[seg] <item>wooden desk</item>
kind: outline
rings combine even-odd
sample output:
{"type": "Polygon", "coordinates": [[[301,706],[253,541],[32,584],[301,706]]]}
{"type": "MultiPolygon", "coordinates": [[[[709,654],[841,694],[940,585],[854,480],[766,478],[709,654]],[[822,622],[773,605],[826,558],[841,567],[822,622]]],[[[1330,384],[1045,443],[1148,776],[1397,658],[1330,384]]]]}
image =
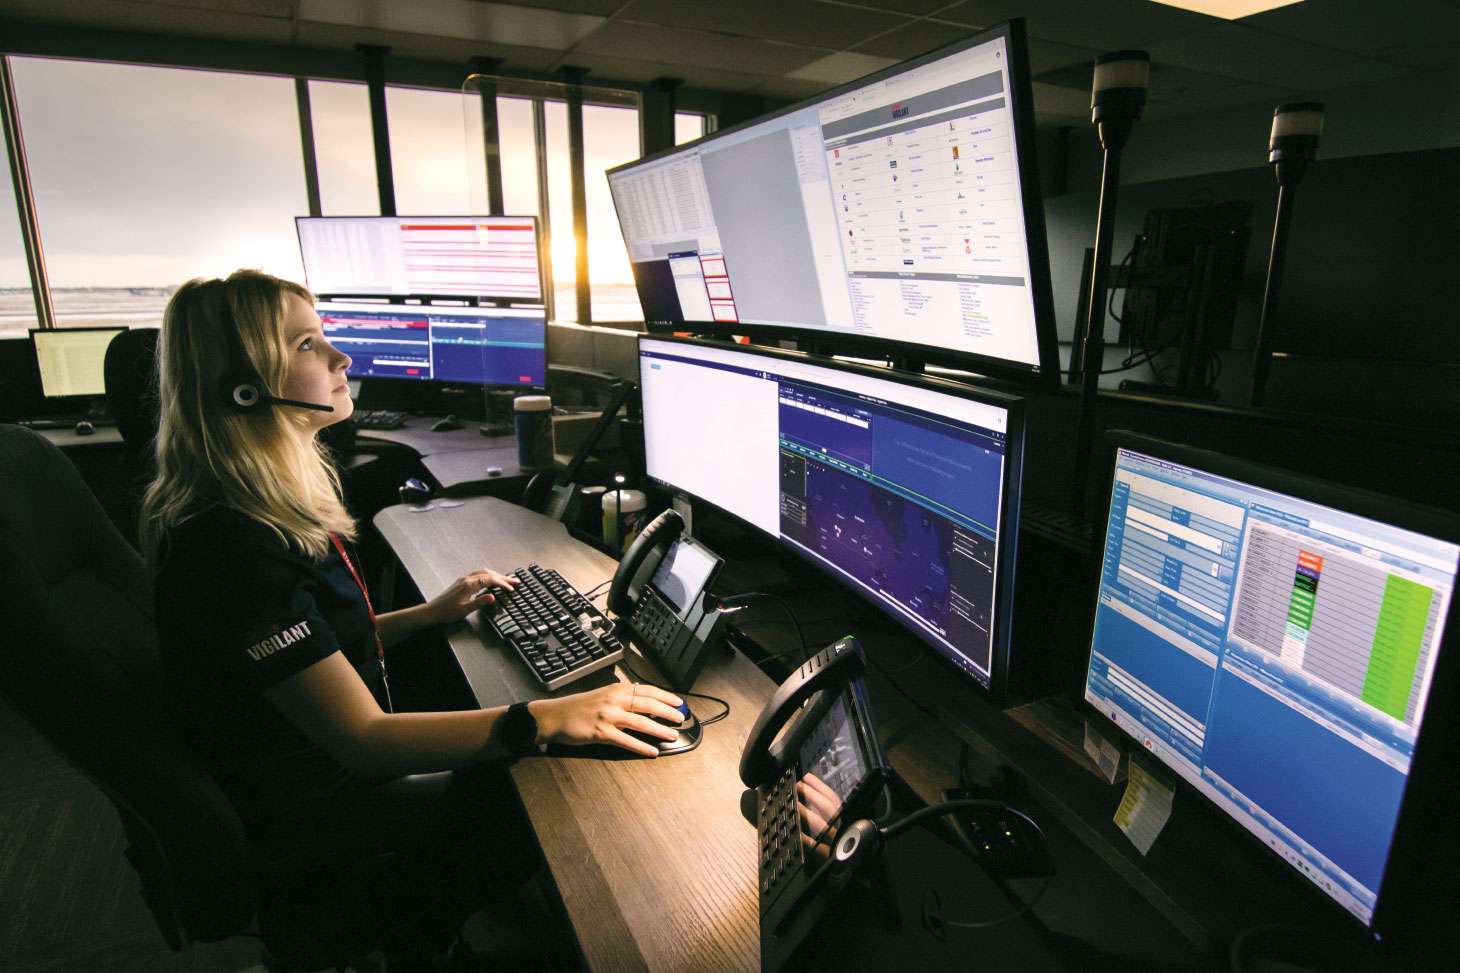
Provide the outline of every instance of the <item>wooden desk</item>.
{"type": "MultiPolygon", "coordinates": [[[[739,654],[727,654],[708,663],[694,688],[723,698],[733,707],[728,718],[706,728],[701,747],[687,754],[649,760],[603,760],[586,757],[545,757],[520,760],[511,771],[589,965],[594,970],[750,970],[759,964],[756,832],[739,814],[741,787],[737,771],[742,744],[774,684],[739,654]]],[[[554,568],[583,592],[610,578],[617,562],[570,538],[560,523],[495,498],[470,499],[462,506],[414,513],[402,505],[385,509],[373,520],[425,598],[431,598],[462,573],[482,565],[507,570],[535,561],[554,568]]],[[[448,633],[449,642],[481,706],[542,697],[523,666],[476,618],[448,633]]],[[[717,704],[690,699],[697,713],[714,714],[717,704]]],[[[632,664],[639,674],[652,678],[653,668],[637,656],[632,664]]]]}

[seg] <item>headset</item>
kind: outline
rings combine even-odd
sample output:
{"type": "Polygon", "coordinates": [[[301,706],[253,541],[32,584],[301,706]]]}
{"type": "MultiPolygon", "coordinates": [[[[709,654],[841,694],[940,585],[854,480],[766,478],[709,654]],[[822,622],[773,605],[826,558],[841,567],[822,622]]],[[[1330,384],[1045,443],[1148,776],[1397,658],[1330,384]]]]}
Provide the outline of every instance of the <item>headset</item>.
{"type": "Polygon", "coordinates": [[[218,318],[222,322],[218,328],[223,354],[221,368],[214,369],[208,383],[216,388],[218,397],[226,409],[238,413],[249,414],[274,405],[286,406],[332,413],[334,406],[283,398],[272,395],[256,369],[250,363],[235,321],[228,307],[222,280],[204,286],[207,290],[200,299],[217,301],[218,318]]]}

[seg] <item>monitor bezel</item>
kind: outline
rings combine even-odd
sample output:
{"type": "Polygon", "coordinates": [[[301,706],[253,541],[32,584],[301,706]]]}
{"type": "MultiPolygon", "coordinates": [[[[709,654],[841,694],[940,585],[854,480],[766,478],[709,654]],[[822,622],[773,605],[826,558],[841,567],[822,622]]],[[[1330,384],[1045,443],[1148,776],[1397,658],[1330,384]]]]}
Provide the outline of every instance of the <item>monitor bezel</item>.
{"type": "MultiPolygon", "coordinates": [[[[1460,515],[1226,454],[1176,443],[1128,430],[1114,429],[1105,433],[1105,468],[1102,475],[1100,530],[1094,537],[1089,565],[1094,598],[1091,609],[1098,609],[1106,537],[1118,450],[1123,448],[1334,508],[1451,543],[1460,544],[1460,515]]],[[[1159,758],[1154,758],[1182,792],[1196,797],[1204,809],[1251,847],[1261,849],[1260,857],[1289,882],[1320,903],[1331,916],[1340,916],[1349,929],[1360,930],[1380,943],[1398,925],[1395,920],[1417,893],[1408,873],[1427,856],[1425,847],[1417,841],[1416,820],[1426,812],[1422,804],[1444,783],[1447,727],[1441,719],[1429,719],[1422,722],[1396,819],[1394,837],[1368,925],[1301,875],[1294,866],[1159,758]]],[[[1460,598],[1452,597],[1427,704],[1458,698],[1460,673],[1460,598]]],[[[1078,708],[1101,732],[1132,744],[1138,741],[1085,698],[1093,652],[1095,610],[1091,610],[1082,634],[1086,648],[1086,667],[1076,694],[1078,708]]]]}
{"type": "Polygon", "coordinates": [[[648,331],[654,334],[687,330],[716,336],[745,335],[759,341],[793,338],[814,343],[835,343],[837,354],[893,358],[943,365],[1046,388],[1058,387],[1061,379],[1046,229],[1034,139],[1033,100],[1024,19],[1016,18],[976,34],[779,109],[607,170],[605,177],[657,162],[743,130],[807,108],[864,86],[1002,37],[1006,42],[1009,59],[1009,100],[1024,217],[1038,362],[1034,365],[969,352],[887,338],[876,338],[821,327],[704,321],[644,322],[648,331]]]}
{"type": "MultiPolygon", "coordinates": [[[[687,496],[793,553],[802,562],[854,594],[908,634],[935,657],[996,703],[1008,699],[1014,603],[1025,426],[1024,399],[1000,392],[921,374],[909,373],[790,350],[685,337],[640,334],[638,351],[642,362],[644,340],[729,352],[737,352],[778,361],[816,366],[941,393],[1003,409],[1006,413],[1004,478],[999,530],[999,561],[995,573],[994,634],[991,645],[989,682],[987,686],[928,640],[911,622],[891,611],[853,581],[823,565],[778,534],[772,534],[706,498],[646,472],[646,480],[671,493],[687,496]]],[[[640,408],[647,435],[648,410],[640,408]]]]}
{"type": "MultiPolygon", "coordinates": [[[[104,401],[106,396],[105,384],[101,393],[86,393],[74,395],[51,395],[46,393],[44,376],[41,368],[36,338],[37,334],[58,334],[109,331],[117,334],[130,330],[129,326],[124,325],[108,326],[97,325],[93,326],[42,328],[27,328],[31,346],[31,357],[35,372],[37,387],[44,402],[58,407],[69,404],[76,405],[88,405],[93,402],[104,401]]],[[[103,352],[103,365],[106,357],[103,352]]]]}
{"type": "Polygon", "coordinates": [[[535,298],[513,295],[412,292],[407,294],[388,292],[343,292],[339,291],[319,292],[310,290],[318,300],[384,299],[399,302],[410,300],[439,301],[487,301],[546,307],[546,296],[551,283],[546,278],[546,262],[543,258],[543,228],[537,214],[491,214],[405,214],[401,215],[304,215],[295,217],[296,233],[305,279],[305,286],[309,287],[301,227],[305,221],[464,220],[528,220],[532,222],[536,256],[539,291],[535,298]]]}

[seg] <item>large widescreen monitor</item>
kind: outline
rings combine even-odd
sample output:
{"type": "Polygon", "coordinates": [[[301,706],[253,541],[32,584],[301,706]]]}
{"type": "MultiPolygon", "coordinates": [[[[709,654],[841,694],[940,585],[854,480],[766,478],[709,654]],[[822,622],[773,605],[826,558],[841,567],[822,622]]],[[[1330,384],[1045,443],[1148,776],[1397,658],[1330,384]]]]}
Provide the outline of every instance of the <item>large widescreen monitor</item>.
{"type": "Polygon", "coordinates": [[[1020,403],[1016,399],[942,381],[787,352],[741,349],[688,339],[639,339],[646,468],[651,479],[715,505],[773,537],[858,592],[991,692],[1002,695],[1006,674],[1023,436],[1020,403]]]}
{"type": "Polygon", "coordinates": [[[536,217],[530,216],[395,216],[387,217],[297,217],[296,224],[308,287],[319,297],[377,297],[464,298],[531,303],[543,302],[536,217]]]}
{"type": "Polygon", "coordinates": [[[1042,206],[1034,166],[1027,63],[1021,25],[1016,21],[754,121],[611,170],[608,177],[647,324],[653,329],[784,335],[789,331],[837,336],[837,351],[900,349],[926,360],[1053,382],[1058,375],[1042,206]]]}
{"type": "Polygon", "coordinates": [[[422,380],[489,386],[546,387],[546,319],[542,307],[479,307],[322,301],[316,307],[325,333],[336,348],[352,357],[349,377],[422,380]]]}
{"type": "Polygon", "coordinates": [[[1431,693],[1446,636],[1460,551],[1454,524],[1383,498],[1132,435],[1118,436],[1085,700],[1285,861],[1300,875],[1353,916],[1372,927],[1388,873],[1421,729],[1429,712],[1441,721],[1453,718],[1431,693]]]}
{"type": "Polygon", "coordinates": [[[105,395],[104,365],[107,348],[116,335],[128,329],[121,327],[115,328],[97,327],[91,328],[32,329],[30,333],[43,395],[49,399],[99,397],[105,395]]]}

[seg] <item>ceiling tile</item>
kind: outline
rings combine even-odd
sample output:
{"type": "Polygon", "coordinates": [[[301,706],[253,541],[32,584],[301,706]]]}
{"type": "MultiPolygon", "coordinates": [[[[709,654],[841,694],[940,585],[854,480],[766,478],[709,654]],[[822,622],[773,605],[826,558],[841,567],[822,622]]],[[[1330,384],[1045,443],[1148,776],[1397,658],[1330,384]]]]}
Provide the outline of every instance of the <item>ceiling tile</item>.
{"type": "Polygon", "coordinates": [[[1088,90],[1083,91],[1036,81],[1032,83],[1035,113],[1049,113],[1089,118],[1090,110],[1090,94],[1088,90]]]}
{"type": "Polygon", "coordinates": [[[750,89],[750,93],[798,101],[813,97],[834,86],[822,82],[785,77],[766,80],[757,87],[750,89]]]}
{"type": "Polygon", "coordinates": [[[829,6],[873,8],[884,11],[914,15],[930,14],[940,8],[949,6],[955,0],[817,0],[829,6]]]}
{"type": "Polygon", "coordinates": [[[1414,68],[1453,68],[1458,60],[1455,41],[1420,45],[1387,51],[1384,56],[1386,61],[1414,68]]]}
{"type": "MultiPolygon", "coordinates": [[[[503,0],[511,5],[582,14],[588,14],[606,17],[615,14],[628,4],[629,0],[503,0]]],[[[474,2],[487,2],[487,0],[474,0],[474,2]]]]}
{"type": "Polygon", "coordinates": [[[1080,64],[1093,66],[1094,59],[1100,52],[1092,48],[1057,43],[1034,38],[1030,38],[1028,43],[1031,74],[1037,75],[1054,69],[1080,64]]]}
{"type": "Polygon", "coordinates": [[[488,40],[504,44],[562,50],[568,48],[606,21],[601,17],[462,0],[412,0],[408,4],[385,0],[299,0],[298,20],[473,40],[488,40]]]}
{"type": "Polygon", "coordinates": [[[153,5],[183,7],[273,17],[292,18],[294,5],[293,0],[145,0],[153,5]]]}
{"type": "Polygon", "coordinates": [[[974,28],[924,20],[920,20],[855,46],[855,50],[865,53],[896,58],[900,60],[914,57],[963,39],[977,32],[974,28]]]}
{"type": "MultiPolygon", "coordinates": [[[[1273,82],[1310,93],[1352,87],[1387,80],[1411,73],[1411,69],[1379,61],[1359,59],[1343,65],[1286,76],[1274,78],[1273,82]]],[[[1458,59],[1452,46],[1452,65],[1458,59]]]]}
{"type": "Polygon", "coordinates": [[[1240,23],[1226,23],[1150,45],[1152,61],[1252,81],[1268,81],[1336,67],[1352,62],[1353,55],[1292,39],[1264,33],[1240,23]]]}
{"type": "Polygon", "coordinates": [[[844,51],[831,54],[787,73],[788,77],[801,80],[821,81],[830,84],[840,84],[852,81],[874,72],[898,63],[896,59],[881,57],[853,52],[844,51]]]}
{"type": "Polygon", "coordinates": [[[665,61],[665,53],[672,52],[673,63],[754,74],[786,74],[822,57],[824,51],[782,43],[734,37],[710,32],[628,23],[613,19],[588,36],[572,50],[640,60],[665,61]]]}
{"type": "Polygon", "coordinates": [[[291,25],[287,19],[210,9],[202,9],[128,0],[93,0],[83,3],[57,3],[44,0],[5,0],[4,15],[7,19],[45,23],[68,24],[99,29],[166,34],[280,44],[289,44],[291,25]]]}
{"type": "Polygon", "coordinates": [[[875,35],[909,23],[906,16],[848,6],[831,6],[811,0],[735,0],[731,2],[684,2],[680,0],[633,0],[619,16],[620,20],[696,29],[833,49],[848,47],[875,35]]]}
{"type": "Polygon", "coordinates": [[[299,46],[351,51],[360,43],[374,44],[389,47],[393,56],[464,63],[477,55],[502,59],[501,71],[543,72],[552,70],[563,56],[562,52],[537,48],[512,46],[485,41],[466,40],[329,24],[302,22],[296,25],[295,41],[299,46]]]}
{"type": "Polygon", "coordinates": [[[579,51],[565,56],[575,66],[589,69],[590,73],[586,81],[590,83],[596,78],[613,81],[645,83],[660,77],[672,76],[683,80],[685,87],[714,91],[738,92],[751,91],[768,80],[767,76],[712,69],[698,66],[666,63],[597,54],[589,54],[579,51]]]}
{"type": "Polygon", "coordinates": [[[1101,0],[1097,3],[1066,0],[969,0],[936,14],[937,19],[987,27],[1018,16],[1026,18],[1029,37],[1105,51],[1144,46],[1158,40],[1175,36],[1219,22],[1212,18],[1142,0],[1101,0]]]}
{"type": "Polygon", "coordinates": [[[1460,5],[1450,0],[1404,0],[1401,4],[1376,2],[1372,0],[1325,0],[1321,3],[1310,1],[1246,18],[1243,23],[1258,30],[1374,57],[1382,57],[1388,52],[1431,43],[1437,38],[1449,38],[1453,64],[1460,59],[1457,49],[1460,45],[1460,5]]]}
{"type": "Polygon", "coordinates": [[[1293,99],[1298,93],[1292,88],[1260,83],[1245,82],[1225,87],[1193,91],[1183,94],[1179,103],[1194,110],[1218,109],[1258,103],[1265,103],[1273,107],[1285,101],[1293,99]]]}
{"type": "Polygon", "coordinates": [[[1198,109],[1188,104],[1182,104],[1156,101],[1147,103],[1143,110],[1142,121],[1148,122],[1194,114],[1198,109]]]}

